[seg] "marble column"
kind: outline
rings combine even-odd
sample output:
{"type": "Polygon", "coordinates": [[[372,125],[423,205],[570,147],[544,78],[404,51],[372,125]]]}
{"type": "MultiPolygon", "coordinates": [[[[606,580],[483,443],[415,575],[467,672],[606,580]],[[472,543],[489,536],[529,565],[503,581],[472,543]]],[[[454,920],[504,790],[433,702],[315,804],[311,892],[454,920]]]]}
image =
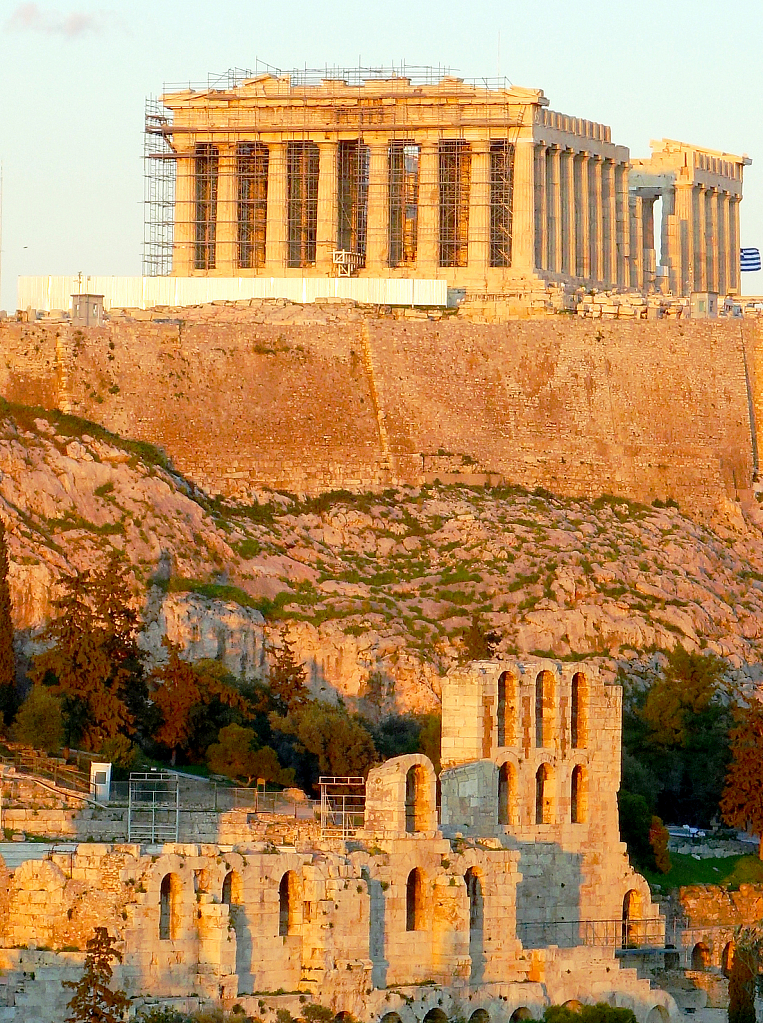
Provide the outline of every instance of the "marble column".
{"type": "Polygon", "coordinates": [[[568,150],[563,153],[562,164],[562,179],[564,183],[564,200],[562,214],[564,221],[563,272],[572,277],[576,276],[576,209],[574,163],[575,155],[573,151],[568,150]]]}
{"type": "Polygon", "coordinates": [[[336,247],[337,239],[338,204],[337,189],[337,161],[338,145],[335,140],[318,142],[319,150],[319,170],[317,204],[316,245],[316,271],[329,275],[333,273],[333,251],[336,247]]]}
{"type": "Polygon", "coordinates": [[[371,272],[383,274],[389,265],[389,144],[387,139],[369,142],[369,178],[367,216],[366,269],[371,272]]]}
{"type": "Polygon", "coordinates": [[[439,267],[439,148],[436,141],[423,141],[420,147],[419,168],[419,189],[417,253],[416,268],[418,272],[432,276],[436,275],[439,267]]]}
{"type": "Polygon", "coordinates": [[[592,157],[594,165],[592,207],[591,219],[595,222],[595,232],[593,222],[591,228],[592,242],[591,263],[592,275],[596,281],[600,283],[604,282],[605,276],[604,214],[603,189],[602,185],[603,175],[603,161],[600,156],[592,157]]]}
{"type": "Polygon", "coordinates": [[[717,204],[717,261],[718,291],[721,296],[725,296],[728,292],[728,194],[719,190],[717,204]]]}
{"type": "Polygon", "coordinates": [[[490,141],[485,139],[471,142],[471,165],[469,211],[468,252],[468,265],[470,273],[486,279],[487,270],[490,262],[490,214],[491,210],[490,155],[490,141]]]}
{"type": "Polygon", "coordinates": [[[643,205],[640,195],[629,196],[630,220],[629,224],[630,242],[630,252],[628,280],[630,287],[643,290],[645,286],[644,277],[644,251],[643,228],[643,205]]]}
{"type": "Polygon", "coordinates": [[[268,143],[268,170],[266,220],[266,269],[271,276],[283,276],[288,264],[288,201],[287,147],[286,143],[280,141],[268,143]]]}
{"type": "Polygon", "coordinates": [[[590,255],[591,251],[590,187],[589,154],[583,153],[578,156],[580,176],[580,191],[577,224],[578,247],[577,270],[577,277],[590,281],[592,275],[590,255]]]}
{"type": "Polygon", "coordinates": [[[194,267],[195,237],[195,159],[192,152],[179,154],[177,159],[176,174],[174,216],[173,255],[172,274],[176,276],[189,276],[194,267]]]}
{"type": "Polygon", "coordinates": [[[215,267],[223,276],[235,276],[238,268],[238,230],[237,157],[235,145],[220,145],[218,160],[217,211],[215,238],[216,242],[215,267]]]}
{"type": "Polygon", "coordinates": [[[548,231],[548,219],[546,158],[547,150],[545,146],[541,145],[535,147],[534,161],[535,165],[535,254],[534,261],[537,268],[547,269],[548,231]]]}
{"type": "Polygon", "coordinates": [[[616,213],[616,229],[615,236],[616,258],[616,282],[621,289],[629,286],[628,260],[630,252],[630,230],[628,176],[628,166],[623,164],[615,164],[616,197],[617,204],[616,213]]]}
{"type": "Polygon", "coordinates": [[[718,270],[718,189],[711,189],[708,193],[708,229],[707,248],[708,270],[708,291],[717,293],[719,291],[718,270]]]}
{"type": "Polygon", "coordinates": [[[701,185],[697,190],[696,198],[698,209],[698,228],[696,240],[695,259],[698,272],[695,276],[695,291],[704,292],[708,290],[707,243],[707,192],[701,185]]]}
{"type": "Polygon", "coordinates": [[[729,219],[729,240],[728,244],[730,256],[729,291],[735,294],[740,294],[740,248],[739,197],[733,195],[730,200],[729,219]]]}
{"type": "Polygon", "coordinates": [[[675,190],[675,211],[678,223],[680,271],[678,277],[680,284],[680,294],[687,295],[693,290],[694,268],[694,186],[690,184],[677,184],[675,190]]]}
{"type": "Polygon", "coordinates": [[[535,217],[534,213],[535,195],[535,146],[532,138],[519,138],[515,145],[513,201],[512,262],[512,267],[531,274],[535,265],[535,217]]]}
{"type": "Polygon", "coordinates": [[[562,154],[560,147],[556,146],[551,148],[549,155],[550,163],[550,172],[551,194],[548,199],[548,203],[550,214],[550,233],[548,249],[549,263],[549,269],[558,274],[562,273],[562,172],[561,168],[562,154]]]}
{"type": "Polygon", "coordinates": [[[606,160],[605,167],[608,179],[608,204],[609,224],[607,262],[607,277],[611,286],[616,286],[618,281],[618,248],[617,244],[618,224],[617,210],[618,206],[616,166],[613,160],[606,160]]]}

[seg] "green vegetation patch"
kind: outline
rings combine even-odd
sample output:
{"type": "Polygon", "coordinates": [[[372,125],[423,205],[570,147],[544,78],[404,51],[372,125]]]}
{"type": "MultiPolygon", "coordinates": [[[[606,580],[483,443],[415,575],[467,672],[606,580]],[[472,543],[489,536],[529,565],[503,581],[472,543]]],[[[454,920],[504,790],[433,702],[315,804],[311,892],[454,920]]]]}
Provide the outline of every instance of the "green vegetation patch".
{"type": "Polygon", "coordinates": [[[646,869],[641,870],[651,885],[660,885],[662,889],[701,884],[716,884],[732,889],[738,889],[741,884],[749,883],[756,884],[763,883],[763,862],[755,855],[744,855],[718,858],[696,859],[691,855],[670,853],[672,868],[666,875],[646,869]]]}

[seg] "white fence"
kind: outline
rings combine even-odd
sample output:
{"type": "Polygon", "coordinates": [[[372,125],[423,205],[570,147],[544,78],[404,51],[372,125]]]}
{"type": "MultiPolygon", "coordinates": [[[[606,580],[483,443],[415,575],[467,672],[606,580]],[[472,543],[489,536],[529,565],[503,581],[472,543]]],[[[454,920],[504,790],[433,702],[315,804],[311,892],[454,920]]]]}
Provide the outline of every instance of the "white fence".
{"type": "Polygon", "coordinates": [[[70,311],[72,295],[78,293],[104,295],[104,308],[151,308],[157,306],[179,307],[219,301],[284,298],[294,302],[307,304],[329,298],[352,300],[366,304],[413,306],[447,306],[447,282],[442,280],[399,278],[295,277],[289,278],[241,277],[110,277],[81,276],[18,277],[18,309],[70,311]]]}

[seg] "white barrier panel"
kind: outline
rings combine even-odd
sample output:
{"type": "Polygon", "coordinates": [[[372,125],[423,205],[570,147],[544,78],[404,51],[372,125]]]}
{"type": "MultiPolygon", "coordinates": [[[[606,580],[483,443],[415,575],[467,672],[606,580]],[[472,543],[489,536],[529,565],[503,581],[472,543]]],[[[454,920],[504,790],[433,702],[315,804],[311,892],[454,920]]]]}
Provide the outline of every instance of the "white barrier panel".
{"type": "Polygon", "coordinates": [[[328,298],[353,300],[365,304],[413,306],[447,306],[447,282],[443,280],[311,277],[301,278],[223,277],[146,277],[48,276],[46,277],[18,277],[18,309],[71,310],[71,295],[78,293],[104,295],[104,308],[150,308],[157,306],[179,307],[221,301],[283,298],[294,302],[308,304],[328,298]]]}

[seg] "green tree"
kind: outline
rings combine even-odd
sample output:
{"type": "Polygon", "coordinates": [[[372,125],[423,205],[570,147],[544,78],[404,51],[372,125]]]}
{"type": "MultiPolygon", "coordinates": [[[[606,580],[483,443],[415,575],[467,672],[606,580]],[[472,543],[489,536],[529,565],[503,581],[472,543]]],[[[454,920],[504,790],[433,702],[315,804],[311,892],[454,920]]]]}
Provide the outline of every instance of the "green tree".
{"type": "Polygon", "coordinates": [[[729,1023],[756,1023],[755,1001],[755,975],[751,964],[746,956],[737,947],[733,959],[729,981],[729,993],[728,1016],[729,1023]]]}
{"type": "Polygon", "coordinates": [[[314,701],[306,706],[295,709],[284,717],[272,713],[270,720],[273,729],[294,737],[299,747],[309,755],[311,762],[303,765],[302,775],[307,783],[315,784],[319,775],[344,776],[365,776],[377,758],[373,739],[369,731],[356,719],[350,718],[344,709],[314,701]]]}
{"type": "Polygon", "coordinates": [[[493,657],[501,637],[497,632],[487,629],[480,614],[476,612],[472,614],[469,626],[462,632],[462,639],[464,647],[464,656],[467,661],[480,660],[488,660],[493,657]]]}
{"type": "Polygon", "coordinates": [[[285,628],[280,633],[280,648],[269,672],[269,683],[274,709],[282,714],[306,705],[311,700],[304,665],[297,661],[292,645],[285,628]]]}
{"type": "Polygon", "coordinates": [[[63,593],[53,602],[57,612],[43,635],[50,646],[34,657],[30,674],[33,681],[51,686],[54,692],[62,696],[67,743],[82,743],[87,749],[98,750],[106,740],[121,734],[133,734],[136,717],[129,706],[133,702],[135,677],[142,673],[142,664],[135,640],[137,619],[129,607],[124,568],[120,566],[118,555],[112,555],[102,570],[78,572],[62,582],[63,593]]]}
{"type": "Polygon", "coordinates": [[[219,731],[218,742],[210,746],[207,751],[207,763],[212,773],[221,774],[236,780],[244,780],[248,786],[255,779],[262,779],[282,785],[291,785],[294,780],[294,771],[290,769],[283,769],[274,750],[267,746],[254,750],[255,730],[232,723],[219,731]]]}
{"type": "Polygon", "coordinates": [[[87,941],[87,952],[83,975],[78,982],[64,980],[64,986],[75,990],[67,1006],[70,1012],[64,1023],[121,1023],[132,1002],[121,989],[114,991],[110,985],[113,974],[112,961],[122,962],[122,956],[115,946],[115,939],[111,937],[105,927],[96,927],[93,937],[87,941]]]}
{"type": "Polygon", "coordinates": [[[626,844],[629,856],[635,867],[653,866],[653,853],[650,841],[650,837],[653,815],[644,797],[621,789],[618,794],[619,825],[621,838],[626,844]]]}
{"type": "Polygon", "coordinates": [[[639,683],[626,680],[623,725],[623,786],[644,795],[650,806],[663,820],[707,826],[717,813],[729,757],[728,735],[731,719],[724,683],[725,662],[711,654],[689,653],[679,646],[668,654],[663,670],[652,670],[639,683]]]}
{"type": "Polygon", "coordinates": [[[735,714],[736,725],[731,732],[731,760],[720,805],[724,820],[732,826],[742,829],[749,827],[760,836],[759,857],[763,860],[763,705],[756,701],[745,709],[738,709],[735,714]]]}
{"type": "Polygon", "coordinates": [[[57,751],[61,749],[64,739],[64,722],[60,698],[43,686],[36,685],[32,689],[18,711],[13,729],[14,738],[21,743],[46,751],[57,751]]]}
{"type": "Polygon", "coordinates": [[[13,628],[11,616],[11,603],[8,579],[9,562],[5,526],[0,518],[0,708],[5,724],[9,724],[18,709],[18,700],[16,687],[15,660],[13,648],[13,628]]]}
{"type": "Polygon", "coordinates": [[[175,765],[178,750],[189,749],[195,732],[198,728],[199,718],[203,719],[208,716],[210,706],[217,703],[234,708],[243,714],[247,708],[246,703],[236,689],[221,678],[219,674],[204,667],[195,667],[180,657],[180,646],[172,642],[165,636],[162,643],[169,652],[169,659],[166,665],[154,669],[150,677],[153,701],[161,716],[161,721],[155,733],[155,740],[171,752],[171,763],[175,765]]]}
{"type": "Polygon", "coordinates": [[[607,1003],[600,1002],[593,1005],[585,1004],[578,1011],[563,1005],[551,1005],[544,1010],[543,1019],[544,1023],[636,1023],[636,1017],[630,1009],[611,1006],[607,1003]]]}
{"type": "Polygon", "coordinates": [[[666,874],[670,872],[672,866],[668,847],[669,839],[669,833],[659,817],[652,816],[648,839],[652,851],[655,868],[660,872],[666,874]]]}

